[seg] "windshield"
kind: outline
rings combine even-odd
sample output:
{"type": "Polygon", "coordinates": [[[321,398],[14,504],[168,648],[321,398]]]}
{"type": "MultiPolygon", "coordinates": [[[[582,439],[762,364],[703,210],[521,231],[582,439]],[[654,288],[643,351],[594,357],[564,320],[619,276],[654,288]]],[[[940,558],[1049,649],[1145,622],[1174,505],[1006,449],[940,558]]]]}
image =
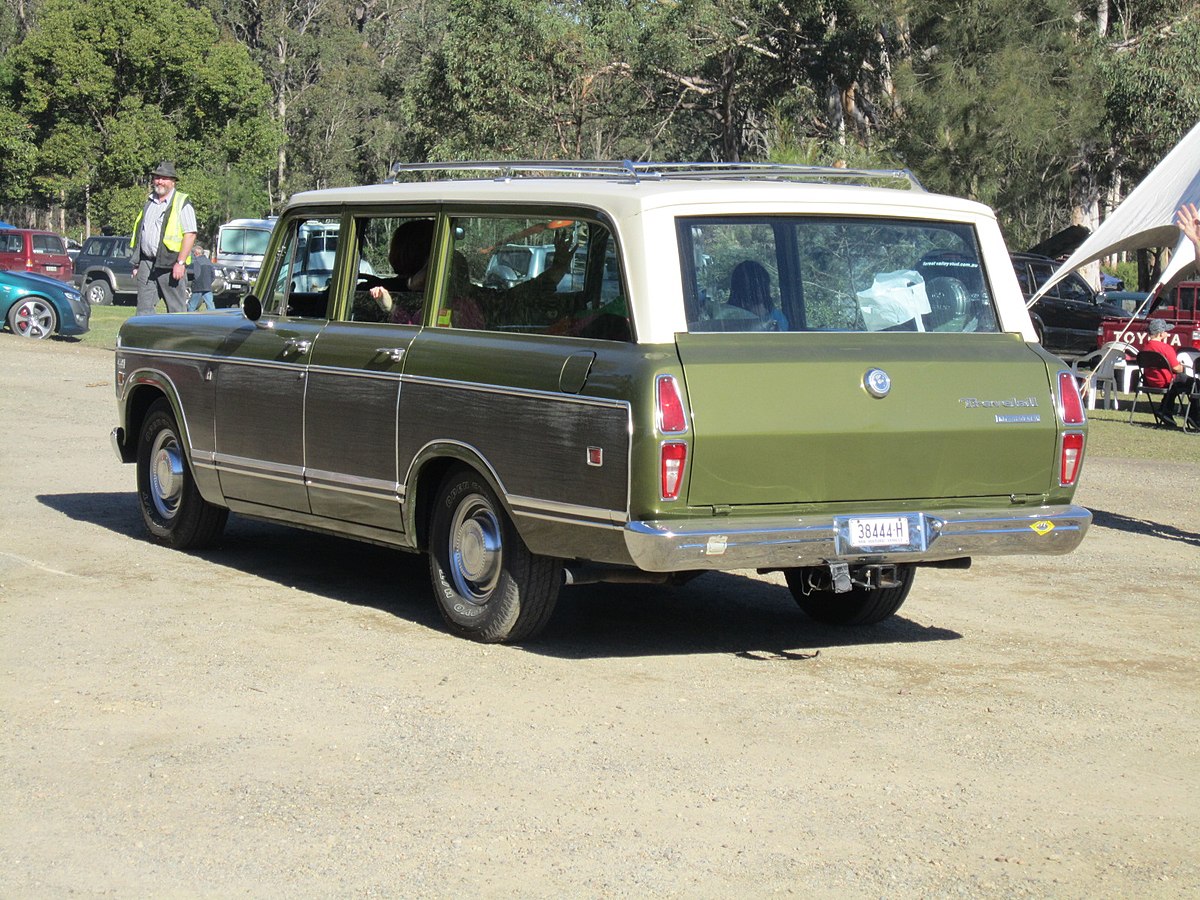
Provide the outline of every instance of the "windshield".
{"type": "Polygon", "coordinates": [[[758,217],[687,218],[679,221],[678,230],[689,332],[762,331],[899,331],[994,332],[999,329],[994,304],[981,265],[973,228],[967,224],[866,218],[778,216],[758,217]]]}
{"type": "Polygon", "coordinates": [[[264,256],[270,236],[270,231],[256,228],[243,228],[226,226],[220,231],[218,253],[225,255],[243,255],[264,256]]]}

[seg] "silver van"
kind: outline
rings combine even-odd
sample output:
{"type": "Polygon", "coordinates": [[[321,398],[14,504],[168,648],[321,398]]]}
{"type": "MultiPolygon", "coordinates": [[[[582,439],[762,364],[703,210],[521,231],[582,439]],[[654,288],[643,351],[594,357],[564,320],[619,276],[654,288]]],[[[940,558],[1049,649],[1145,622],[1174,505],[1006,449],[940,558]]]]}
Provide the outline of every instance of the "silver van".
{"type": "Polygon", "coordinates": [[[250,291],[260,271],[269,239],[277,217],[263,219],[239,218],[220,226],[212,257],[217,276],[223,278],[225,284],[223,305],[231,305],[250,291]]]}

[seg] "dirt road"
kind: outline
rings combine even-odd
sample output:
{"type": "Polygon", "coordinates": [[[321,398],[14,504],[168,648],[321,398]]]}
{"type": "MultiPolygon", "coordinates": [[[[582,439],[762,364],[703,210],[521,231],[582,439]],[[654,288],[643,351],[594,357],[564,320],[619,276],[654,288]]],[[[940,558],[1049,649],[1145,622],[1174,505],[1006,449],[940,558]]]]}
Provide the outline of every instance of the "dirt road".
{"type": "Polygon", "coordinates": [[[1165,464],[1148,478],[1145,464],[1090,458],[1078,499],[1096,512],[1096,524],[1079,551],[1066,558],[980,561],[968,572],[923,572],[899,617],[867,632],[820,627],[802,617],[777,576],[708,575],[680,589],[596,585],[566,590],[546,635],[533,647],[480,646],[443,633],[420,558],[232,517],[222,548],[193,556],[148,544],[134,500],[132,468],[118,465],[107,441],[114,419],[111,354],[57,341],[38,345],[0,334],[0,896],[646,896],[731,897],[785,892],[820,897],[1178,897],[1200,892],[1200,465],[1165,464]]]}

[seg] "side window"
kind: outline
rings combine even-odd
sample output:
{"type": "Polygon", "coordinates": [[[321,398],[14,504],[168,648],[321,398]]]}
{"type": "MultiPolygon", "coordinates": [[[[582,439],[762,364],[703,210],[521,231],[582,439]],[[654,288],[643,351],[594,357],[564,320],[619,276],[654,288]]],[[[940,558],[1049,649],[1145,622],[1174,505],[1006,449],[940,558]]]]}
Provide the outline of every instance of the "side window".
{"type": "Polygon", "coordinates": [[[432,216],[398,217],[359,218],[355,220],[357,276],[349,317],[354,321],[383,322],[418,325],[423,322],[425,290],[436,222],[432,216]]]}
{"type": "Polygon", "coordinates": [[[552,213],[542,216],[458,216],[450,220],[453,244],[445,293],[433,319],[438,326],[531,334],[544,334],[614,340],[631,340],[631,330],[615,240],[609,230],[597,222],[552,213]]]}
{"type": "Polygon", "coordinates": [[[1031,282],[1027,266],[1022,262],[1014,261],[1014,270],[1022,293],[1028,297],[1036,291],[1031,282]]]}
{"type": "Polygon", "coordinates": [[[0,239],[0,247],[4,252],[15,253],[20,253],[22,250],[22,237],[19,233],[15,233],[0,239]]]}
{"type": "Polygon", "coordinates": [[[125,259],[131,257],[132,253],[132,249],[126,241],[118,240],[114,240],[111,253],[113,258],[118,259],[125,259]]]}
{"type": "Polygon", "coordinates": [[[286,236],[270,281],[271,291],[269,298],[263,298],[264,312],[300,318],[328,318],[329,290],[339,223],[337,218],[293,219],[287,227],[286,236]],[[334,250],[328,250],[331,242],[334,250]]]}
{"type": "Polygon", "coordinates": [[[1093,294],[1084,281],[1077,276],[1073,275],[1061,281],[1057,287],[1059,295],[1062,299],[1086,303],[1093,299],[1093,294]]]}

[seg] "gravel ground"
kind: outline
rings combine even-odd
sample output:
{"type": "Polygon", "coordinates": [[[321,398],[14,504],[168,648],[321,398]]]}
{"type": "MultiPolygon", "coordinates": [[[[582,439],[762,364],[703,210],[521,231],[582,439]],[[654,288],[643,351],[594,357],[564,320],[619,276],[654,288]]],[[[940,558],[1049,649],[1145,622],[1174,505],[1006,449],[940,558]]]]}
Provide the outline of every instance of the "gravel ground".
{"type": "Polygon", "coordinates": [[[1066,558],[981,560],[968,572],[924,571],[900,615],[873,630],[820,627],[801,616],[778,575],[709,574],[680,589],[604,585],[566,589],[545,637],[529,648],[475,645],[442,632],[421,558],[233,517],[221,548],[187,555],[147,543],[133,493],[133,468],[118,465],[107,440],[115,418],[111,354],[60,340],[34,344],[0,333],[0,759],[0,896],[466,896],[728,897],[785,892],[821,897],[1183,897],[1200,893],[1198,713],[1200,662],[1200,465],[1089,458],[1077,499],[1095,511],[1096,523],[1080,550],[1066,558]]]}

